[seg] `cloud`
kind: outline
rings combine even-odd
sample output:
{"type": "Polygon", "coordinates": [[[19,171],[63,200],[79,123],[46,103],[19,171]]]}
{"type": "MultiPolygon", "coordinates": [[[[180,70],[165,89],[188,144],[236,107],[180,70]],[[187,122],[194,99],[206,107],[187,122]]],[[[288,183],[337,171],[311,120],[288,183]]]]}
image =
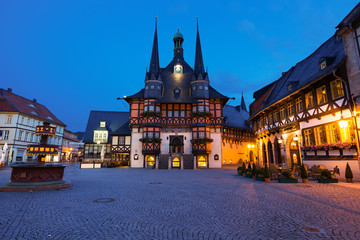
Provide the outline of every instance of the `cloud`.
{"type": "Polygon", "coordinates": [[[237,27],[239,31],[246,32],[251,33],[249,32],[254,32],[256,30],[255,25],[253,22],[246,19],[244,19],[239,22],[237,27]]]}

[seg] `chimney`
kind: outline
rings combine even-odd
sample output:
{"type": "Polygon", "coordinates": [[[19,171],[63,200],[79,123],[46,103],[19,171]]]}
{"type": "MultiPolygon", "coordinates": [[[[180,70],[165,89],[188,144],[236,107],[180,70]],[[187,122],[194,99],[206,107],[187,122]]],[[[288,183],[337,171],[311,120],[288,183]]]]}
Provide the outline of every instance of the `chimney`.
{"type": "Polygon", "coordinates": [[[37,99],[33,99],[33,102],[36,103],[37,103],[37,99]]]}
{"type": "Polygon", "coordinates": [[[12,93],[12,88],[8,88],[8,90],[6,90],[10,93],[12,93]]]}

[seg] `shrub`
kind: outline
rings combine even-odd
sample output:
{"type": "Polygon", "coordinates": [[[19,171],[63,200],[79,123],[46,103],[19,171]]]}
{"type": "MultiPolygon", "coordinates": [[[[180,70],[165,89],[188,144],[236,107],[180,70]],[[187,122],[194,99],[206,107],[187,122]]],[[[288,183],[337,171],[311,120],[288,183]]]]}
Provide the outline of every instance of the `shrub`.
{"type": "Polygon", "coordinates": [[[271,174],[270,175],[270,170],[266,164],[264,170],[263,176],[264,174],[264,178],[270,178],[271,174]]]}
{"type": "Polygon", "coordinates": [[[242,164],[242,172],[245,172],[246,170],[246,166],[244,161],[242,164]]]}
{"type": "Polygon", "coordinates": [[[237,169],[238,176],[239,175],[241,175],[243,171],[241,166],[240,165],[237,169]]]}
{"type": "Polygon", "coordinates": [[[321,171],[321,175],[320,178],[324,180],[329,179],[333,179],[333,178],[330,171],[327,169],[325,169],[321,171]]]}
{"type": "Polygon", "coordinates": [[[256,172],[256,176],[260,177],[264,177],[264,169],[262,168],[257,168],[256,172]]]}
{"type": "Polygon", "coordinates": [[[305,165],[303,164],[302,164],[300,169],[301,173],[301,178],[308,178],[308,171],[305,165]]]}
{"type": "Polygon", "coordinates": [[[248,166],[247,170],[251,172],[252,167],[251,169],[251,163],[249,163],[248,166]]]}
{"type": "Polygon", "coordinates": [[[255,176],[256,176],[257,172],[256,166],[254,162],[253,164],[252,169],[252,175],[255,176]]]}
{"type": "Polygon", "coordinates": [[[290,171],[286,170],[285,170],[281,173],[280,178],[283,179],[295,179],[295,177],[290,171]]]}
{"type": "Polygon", "coordinates": [[[347,163],[346,167],[345,176],[347,178],[353,178],[353,174],[351,169],[348,163],[347,163]]]}

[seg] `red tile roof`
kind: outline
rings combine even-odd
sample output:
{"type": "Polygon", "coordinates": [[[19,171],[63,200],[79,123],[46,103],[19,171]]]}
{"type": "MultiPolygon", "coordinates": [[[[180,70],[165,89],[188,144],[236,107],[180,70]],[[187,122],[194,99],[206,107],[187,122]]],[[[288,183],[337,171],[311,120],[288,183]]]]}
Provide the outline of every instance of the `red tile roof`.
{"type": "Polygon", "coordinates": [[[43,120],[52,123],[64,126],[67,126],[62,122],[43,105],[31,100],[25,98],[16,94],[12,93],[13,92],[8,90],[0,89],[0,111],[18,112],[32,116],[43,120]]]}

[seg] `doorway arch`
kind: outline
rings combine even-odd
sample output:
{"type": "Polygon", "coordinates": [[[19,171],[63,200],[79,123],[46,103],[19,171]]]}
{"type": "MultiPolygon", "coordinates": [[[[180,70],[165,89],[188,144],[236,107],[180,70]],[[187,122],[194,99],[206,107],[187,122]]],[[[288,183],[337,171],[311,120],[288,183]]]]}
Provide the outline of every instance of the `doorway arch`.
{"type": "Polygon", "coordinates": [[[280,164],[282,163],[281,158],[281,156],[280,145],[278,141],[279,141],[277,137],[276,137],[274,141],[274,150],[275,160],[275,164],[280,164]]]}
{"type": "Polygon", "coordinates": [[[290,147],[289,145],[290,150],[290,154],[291,164],[293,168],[297,166],[301,165],[301,163],[299,147],[298,141],[295,141],[293,137],[290,142],[290,147]]]}
{"type": "Polygon", "coordinates": [[[250,150],[249,153],[249,158],[250,162],[254,162],[254,154],[253,150],[250,150]]]}
{"type": "Polygon", "coordinates": [[[269,139],[268,144],[268,154],[269,164],[274,164],[273,151],[273,147],[271,142],[269,139]]]}
{"type": "Polygon", "coordinates": [[[267,156],[265,143],[263,143],[262,146],[263,160],[263,164],[267,164],[267,156]]]}

